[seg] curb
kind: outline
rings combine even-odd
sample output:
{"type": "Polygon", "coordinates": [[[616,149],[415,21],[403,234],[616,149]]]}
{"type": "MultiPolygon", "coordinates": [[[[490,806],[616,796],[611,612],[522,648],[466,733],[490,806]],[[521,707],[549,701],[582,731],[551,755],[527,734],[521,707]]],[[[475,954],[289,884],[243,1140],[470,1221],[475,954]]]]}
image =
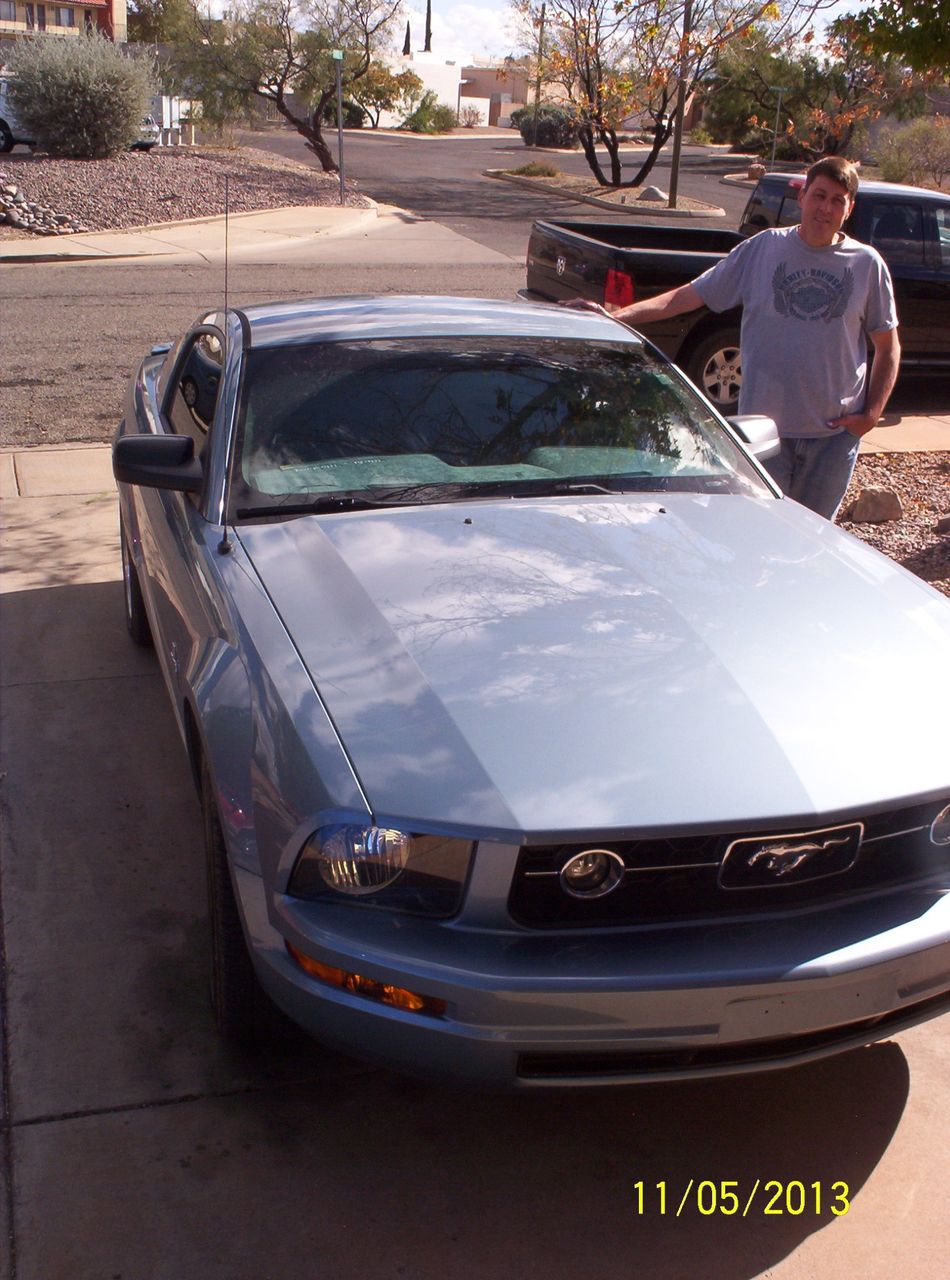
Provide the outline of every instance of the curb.
{"type": "Polygon", "coordinates": [[[669,209],[664,207],[652,208],[639,201],[635,201],[630,204],[623,204],[577,193],[557,186],[543,184],[535,180],[505,173],[501,170],[490,169],[483,171],[483,176],[507,182],[535,192],[541,191],[573,201],[590,204],[614,212],[635,213],[639,216],[676,218],[682,219],[720,217],[725,217],[725,210],[717,206],[708,205],[702,210],[669,209]]]}
{"type": "MultiPolygon", "coordinates": [[[[56,237],[45,251],[39,247],[32,253],[0,253],[0,265],[26,265],[47,262],[62,264],[73,262],[116,261],[135,262],[150,258],[162,258],[191,253],[204,256],[201,250],[180,247],[170,243],[164,248],[151,247],[145,252],[98,252],[86,251],[81,247],[71,250],[68,237],[56,237]]],[[[363,195],[366,205],[341,207],[352,210],[354,217],[346,227],[335,227],[317,230],[308,237],[298,235],[267,239],[268,246],[277,248],[297,243],[306,238],[330,237],[347,233],[362,221],[379,217],[379,203],[363,195]]],[[[223,226],[225,214],[174,222],[144,225],[104,232],[78,233],[80,238],[96,235],[106,236],[111,234],[128,236],[161,232],[173,232],[180,229],[219,223],[223,226]]],[[[288,210],[338,208],[342,206],[300,206],[282,206],[271,210],[246,211],[228,215],[228,222],[284,212],[288,210]]]]}

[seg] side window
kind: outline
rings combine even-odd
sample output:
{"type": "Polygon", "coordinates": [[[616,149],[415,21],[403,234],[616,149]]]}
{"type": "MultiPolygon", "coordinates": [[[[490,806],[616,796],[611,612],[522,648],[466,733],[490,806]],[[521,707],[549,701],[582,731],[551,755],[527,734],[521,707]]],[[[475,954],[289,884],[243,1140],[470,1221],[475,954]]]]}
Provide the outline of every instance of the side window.
{"type": "Polygon", "coordinates": [[[940,265],[944,267],[950,267],[950,208],[942,207],[936,210],[937,239],[940,265]]]}
{"type": "Polygon", "coordinates": [[[201,334],[190,343],[178,368],[176,385],[172,393],[167,416],[174,433],[191,435],[196,441],[196,453],[200,454],[213,419],[219,391],[223,361],[223,351],[220,339],[214,334],[201,334]]]}
{"type": "Polygon", "coordinates": [[[771,182],[760,181],[750,198],[742,220],[742,230],[749,235],[761,230],[776,226],[776,219],[782,202],[783,188],[771,182]]]}
{"type": "Polygon", "coordinates": [[[870,211],[869,232],[869,243],[881,253],[887,262],[905,265],[924,265],[923,221],[921,208],[918,204],[883,202],[872,206],[870,211]]]}

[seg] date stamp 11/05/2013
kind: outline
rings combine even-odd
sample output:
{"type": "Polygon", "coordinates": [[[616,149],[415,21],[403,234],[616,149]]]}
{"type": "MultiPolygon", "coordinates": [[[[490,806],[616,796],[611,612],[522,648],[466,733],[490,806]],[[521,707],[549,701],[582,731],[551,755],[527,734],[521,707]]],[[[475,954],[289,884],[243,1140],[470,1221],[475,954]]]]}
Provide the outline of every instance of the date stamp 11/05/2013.
{"type": "Polygon", "coordinates": [[[700,1180],[691,1178],[681,1193],[665,1180],[654,1182],[638,1181],[634,1183],[634,1207],[638,1216],[656,1215],[682,1217],[685,1213],[694,1211],[705,1217],[716,1216],[820,1216],[825,1212],[837,1218],[846,1215],[851,1207],[849,1185],[844,1181],[755,1179],[753,1184],[739,1180],[700,1180]]]}

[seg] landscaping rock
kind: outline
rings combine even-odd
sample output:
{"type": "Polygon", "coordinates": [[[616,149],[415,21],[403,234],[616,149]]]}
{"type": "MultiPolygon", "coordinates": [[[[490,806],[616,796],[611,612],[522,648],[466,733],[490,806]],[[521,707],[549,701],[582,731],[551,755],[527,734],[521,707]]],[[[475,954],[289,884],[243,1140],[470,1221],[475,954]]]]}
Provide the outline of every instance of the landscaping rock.
{"type": "Polygon", "coordinates": [[[849,513],[849,519],[855,523],[878,523],[900,520],[904,513],[900,497],[894,490],[878,487],[868,487],[859,493],[849,513]]]}

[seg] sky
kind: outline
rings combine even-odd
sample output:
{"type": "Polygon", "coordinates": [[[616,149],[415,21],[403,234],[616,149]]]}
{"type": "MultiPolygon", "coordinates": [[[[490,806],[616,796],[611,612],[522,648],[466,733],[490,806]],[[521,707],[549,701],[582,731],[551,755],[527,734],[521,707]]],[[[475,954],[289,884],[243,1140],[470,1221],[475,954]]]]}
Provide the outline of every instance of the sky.
{"type": "MultiPolygon", "coordinates": [[[[462,64],[474,57],[503,57],[508,54],[519,52],[517,36],[510,23],[508,0],[481,0],[477,3],[467,0],[432,0],[433,54],[443,60],[455,60],[462,64]]],[[[426,0],[409,0],[408,4],[404,3],[400,29],[404,34],[406,18],[411,22],[412,46],[414,52],[421,52],[424,44],[426,0]]],[[[871,0],[838,0],[829,16],[866,7],[871,0]]]]}
{"type": "MultiPolygon", "coordinates": [[[[461,64],[475,57],[503,57],[518,50],[515,34],[508,31],[508,0],[482,0],[476,4],[470,0],[432,0],[432,54],[445,61],[456,60],[461,64]]],[[[400,29],[404,33],[406,20],[410,20],[413,52],[421,52],[424,44],[426,0],[412,0],[408,5],[404,3],[400,29]]]]}

